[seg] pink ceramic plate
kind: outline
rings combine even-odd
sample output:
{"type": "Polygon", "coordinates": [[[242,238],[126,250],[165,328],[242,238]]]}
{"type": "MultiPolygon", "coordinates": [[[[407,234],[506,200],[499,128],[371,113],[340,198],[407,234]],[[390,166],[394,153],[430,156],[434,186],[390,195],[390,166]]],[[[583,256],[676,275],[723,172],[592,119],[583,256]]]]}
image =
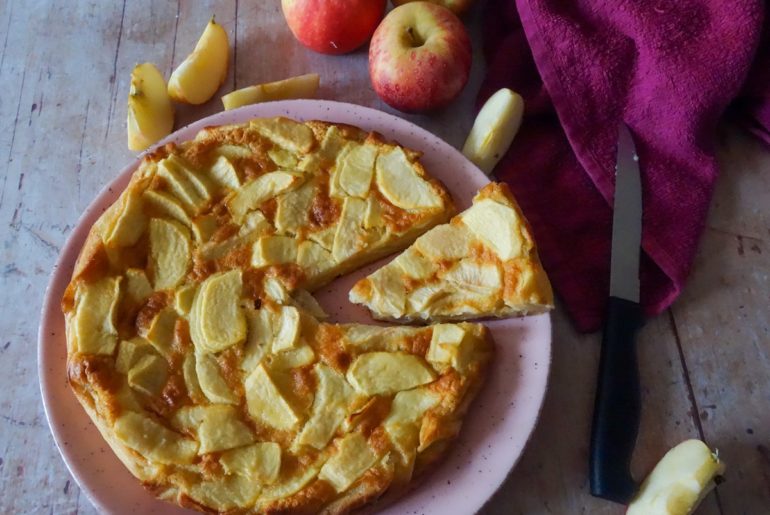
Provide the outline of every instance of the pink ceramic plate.
{"type": "MultiPolygon", "coordinates": [[[[473,405],[458,441],[450,449],[449,455],[414,491],[382,510],[388,514],[424,514],[475,513],[501,484],[520,456],[536,422],[545,394],[550,363],[551,326],[548,314],[531,317],[487,322],[496,342],[497,353],[487,383],[473,405]]],[[[113,202],[128,183],[130,175],[139,163],[139,158],[123,170],[98,196],[84,214],[66,244],[52,274],[43,306],[38,347],[40,383],[47,418],[57,445],[70,471],[99,512],[120,513],[182,513],[186,511],[155,499],[141,487],[112,452],[75,398],[66,381],[66,350],[64,320],[60,308],[60,299],[69,280],[77,256],[93,222],[113,202]]],[[[461,209],[468,206],[474,193],[489,180],[456,150],[434,135],[400,118],[372,109],[338,102],[306,100],[265,103],[217,114],[179,130],[163,142],[189,140],[204,126],[244,122],[250,118],[281,115],[301,120],[316,119],[350,124],[376,131],[407,146],[425,152],[422,161],[430,173],[446,185],[461,209]]],[[[317,294],[320,302],[335,321],[373,322],[363,309],[349,304],[347,296],[351,284],[383,263],[376,263],[336,281],[317,294]]]]}

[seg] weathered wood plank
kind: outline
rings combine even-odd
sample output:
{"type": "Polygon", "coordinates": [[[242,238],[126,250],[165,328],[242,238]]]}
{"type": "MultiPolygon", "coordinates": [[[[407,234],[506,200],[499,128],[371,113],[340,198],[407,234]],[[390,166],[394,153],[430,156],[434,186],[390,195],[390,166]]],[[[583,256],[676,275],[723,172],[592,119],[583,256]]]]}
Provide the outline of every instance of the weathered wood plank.
{"type": "Polygon", "coordinates": [[[723,171],[690,282],[682,298],[673,309],[679,335],[690,373],[698,415],[708,444],[717,448],[728,465],[726,481],[718,488],[725,514],[766,513],[770,504],[770,240],[770,209],[770,177],[767,173],[770,151],[746,134],[730,129],[722,147],[721,162],[723,171]]]}
{"type": "MultiPolygon", "coordinates": [[[[120,6],[83,2],[46,1],[28,2],[15,1],[3,3],[2,27],[9,27],[0,36],[4,46],[0,76],[2,91],[0,154],[4,167],[0,220],[2,224],[2,272],[0,286],[4,298],[0,327],[0,377],[4,378],[0,406],[0,511],[4,513],[69,513],[77,510],[79,491],[64,467],[46,426],[38,394],[35,345],[39,307],[47,278],[60,247],[84,205],[77,202],[82,160],[81,145],[88,120],[106,118],[108,103],[101,94],[112,71],[112,58],[101,59],[87,50],[113,45],[119,28],[120,6]],[[98,27],[98,30],[71,30],[80,26],[98,27]]],[[[95,191],[85,191],[84,198],[90,199],[95,191]]]]}
{"type": "MultiPolygon", "coordinates": [[[[20,55],[15,53],[15,49],[11,37],[11,24],[14,18],[12,2],[4,2],[0,8],[0,50],[0,80],[4,88],[13,88],[4,90],[8,93],[0,96],[0,151],[0,162],[5,163],[11,159],[11,143],[18,105],[20,85],[16,79],[21,73],[20,68],[24,65],[20,55]],[[11,49],[8,48],[9,39],[11,39],[11,49]]],[[[5,177],[0,183],[0,199],[4,193],[5,185],[5,177]]]]}
{"type": "MultiPolygon", "coordinates": [[[[770,175],[768,175],[768,158],[770,154],[766,145],[737,128],[728,126],[723,128],[720,135],[719,156],[721,171],[707,223],[710,230],[721,231],[737,236],[741,236],[749,240],[753,238],[767,242],[770,238],[770,209],[768,209],[768,191],[770,191],[770,175]]],[[[751,251],[751,244],[747,241],[746,251],[751,251]]]]}

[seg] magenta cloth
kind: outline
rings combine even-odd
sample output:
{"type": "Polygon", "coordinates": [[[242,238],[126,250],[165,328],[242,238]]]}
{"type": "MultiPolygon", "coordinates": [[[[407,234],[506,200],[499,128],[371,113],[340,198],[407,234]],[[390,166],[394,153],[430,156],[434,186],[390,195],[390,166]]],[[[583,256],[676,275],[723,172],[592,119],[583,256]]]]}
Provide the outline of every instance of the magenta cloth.
{"type": "MultiPolygon", "coordinates": [[[[717,122],[746,82],[761,36],[763,6],[760,0],[681,0],[677,1],[595,0],[489,0],[485,26],[485,49],[489,71],[478,98],[480,103],[500,87],[509,87],[523,95],[526,105],[525,120],[514,144],[495,170],[498,178],[508,182],[532,225],[542,258],[553,284],[579,330],[592,331],[601,327],[608,293],[615,150],[619,122],[624,119],[634,134],[641,165],[644,208],[641,271],[641,302],[647,315],[658,314],[672,303],[681,292],[693,261],[718,173],[714,144],[717,122]]],[[[760,69],[756,80],[748,83],[744,113],[757,133],[770,139],[770,68],[760,69]]]]}

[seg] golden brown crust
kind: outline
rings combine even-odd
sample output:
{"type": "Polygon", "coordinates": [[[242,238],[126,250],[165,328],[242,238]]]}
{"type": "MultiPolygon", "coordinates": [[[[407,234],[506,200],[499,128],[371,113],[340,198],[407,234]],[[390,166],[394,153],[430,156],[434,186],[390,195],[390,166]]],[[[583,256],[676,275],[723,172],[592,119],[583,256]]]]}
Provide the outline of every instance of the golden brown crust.
{"type": "Polygon", "coordinates": [[[311,515],[317,513],[320,507],[336,497],[336,492],[331,484],[323,480],[315,480],[307,487],[292,495],[282,499],[271,502],[263,507],[263,512],[267,515],[311,515]]]}

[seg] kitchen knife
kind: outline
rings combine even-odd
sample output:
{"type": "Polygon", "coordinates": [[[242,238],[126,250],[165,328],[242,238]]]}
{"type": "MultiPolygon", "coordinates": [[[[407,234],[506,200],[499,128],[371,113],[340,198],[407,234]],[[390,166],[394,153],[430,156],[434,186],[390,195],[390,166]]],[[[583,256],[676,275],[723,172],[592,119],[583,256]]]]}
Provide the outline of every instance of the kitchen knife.
{"type": "Polygon", "coordinates": [[[635,344],[636,333],[643,321],[639,300],[639,268],[642,216],[642,198],[639,165],[634,142],[627,126],[622,122],[619,129],[614,198],[611,253],[610,293],[602,341],[591,438],[590,465],[590,483],[592,495],[627,505],[639,487],[630,472],[630,464],[639,427],[640,411],[640,386],[635,344]]]}

